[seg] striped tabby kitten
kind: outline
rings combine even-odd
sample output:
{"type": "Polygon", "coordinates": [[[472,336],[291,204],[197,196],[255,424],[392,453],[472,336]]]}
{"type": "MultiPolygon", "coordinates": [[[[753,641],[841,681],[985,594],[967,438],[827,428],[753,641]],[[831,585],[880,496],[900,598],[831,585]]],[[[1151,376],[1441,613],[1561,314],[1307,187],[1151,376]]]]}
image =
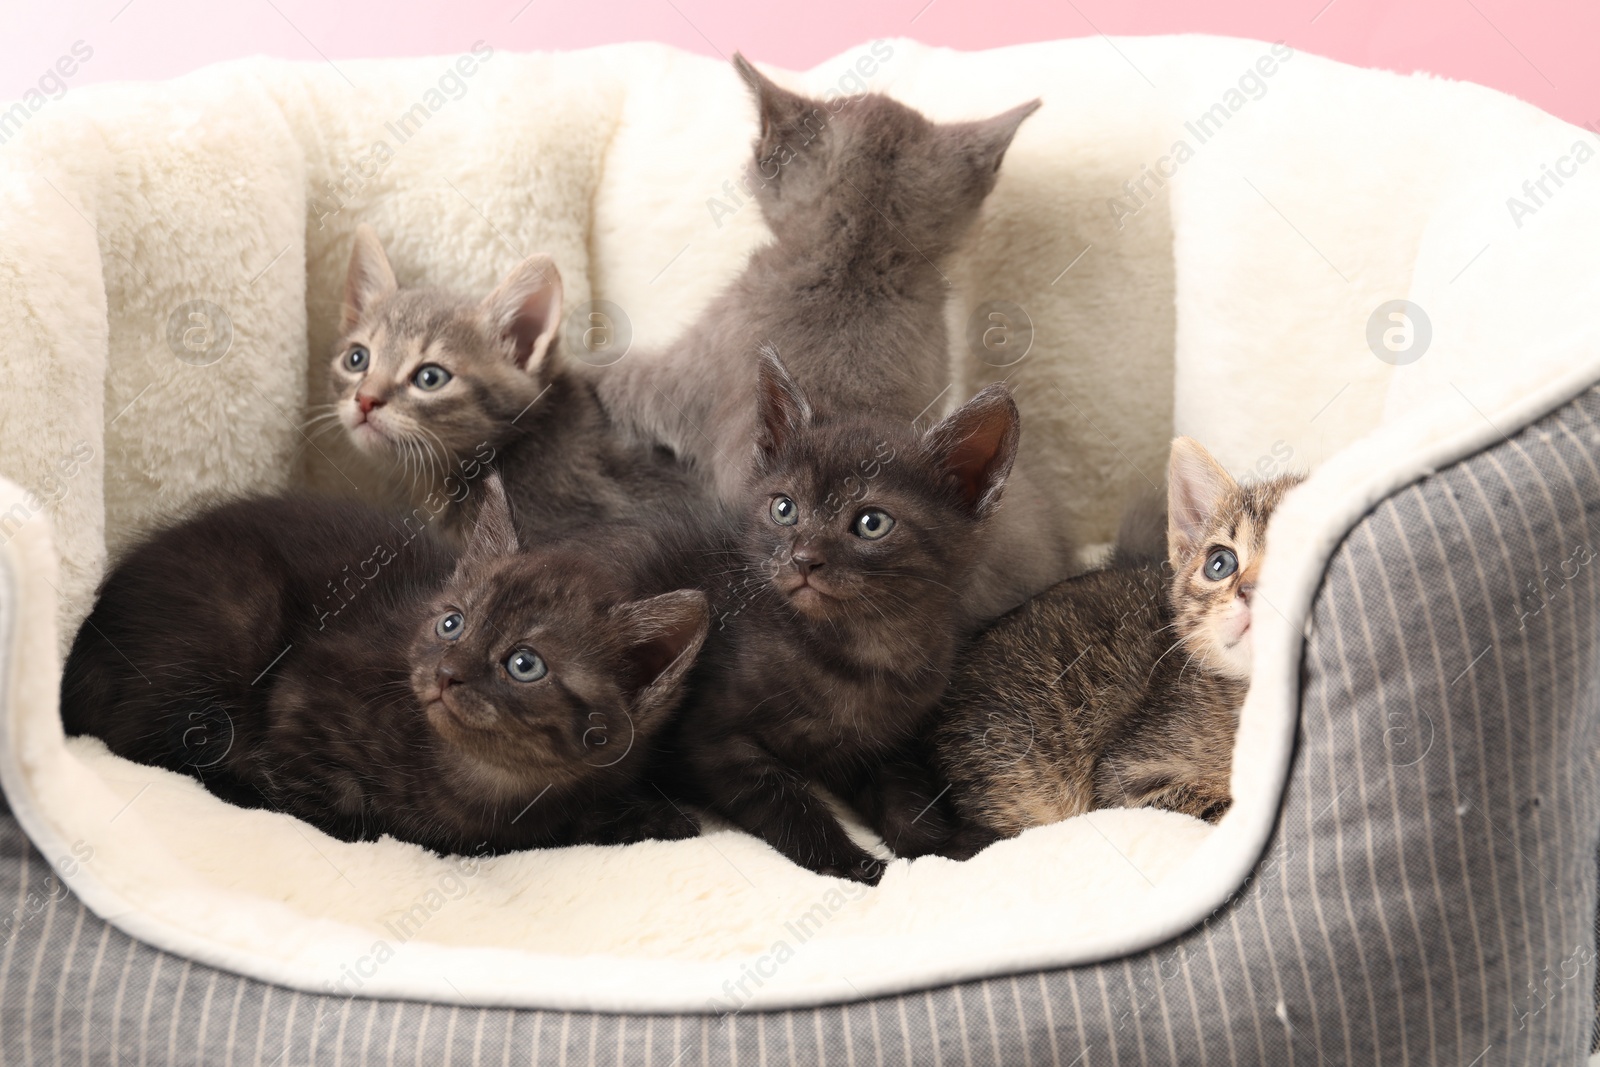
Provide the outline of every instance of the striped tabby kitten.
{"type": "Polygon", "coordinates": [[[1102,807],[1157,806],[1216,822],[1230,805],[1229,778],[1238,711],[1249,683],[1252,602],[1270,515],[1300,476],[1284,476],[1241,486],[1197,442],[1181,436],[1173,443],[1168,472],[1167,561],[1125,562],[1062,582],[1000,620],[969,647],[943,701],[935,737],[938,760],[952,783],[952,799],[968,823],[959,852],[969,855],[996,839],[1102,807]]]}
{"type": "Polygon", "coordinates": [[[620,521],[690,520],[703,510],[696,480],[665,449],[624,442],[602,409],[593,387],[580,380],[563,358],[558,340],[563,300],[562,277],[548,255],[532,255],[511,270],[492,294],[480,300],[440,288],[400,288],[376,233],[365,224],[357,230],[346,281],[341,337],[330,366],[328,388],[334,402],[321,419],[338,422],[353,447],[386,474],[392,495],[443,519],[447,530],[461,532],[465,487],[487,463],[502,473],[522,538],[533,543],[589,532],[598,525],[620,521]]]}

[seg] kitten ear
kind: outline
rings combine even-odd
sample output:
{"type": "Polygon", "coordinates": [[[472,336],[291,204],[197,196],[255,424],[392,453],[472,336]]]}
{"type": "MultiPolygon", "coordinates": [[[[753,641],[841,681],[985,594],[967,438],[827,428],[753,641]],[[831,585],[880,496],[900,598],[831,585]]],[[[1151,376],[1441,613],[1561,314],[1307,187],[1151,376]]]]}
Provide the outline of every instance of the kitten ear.
{"type": "Polygon", "coordinates": [[[483,476],[481,497],[462,562],[483,563],[521,551],[507,495],[499,472],[492,471],[483,476]]]}
{"type": "Polygon", "coordinates": [[[563,303],[563,283],[551,256],[540,253],[528,257],[509,272],[494,291],[483,301],[482,308],[493,334],[501,339],[516,366],[531,372],[541,365],[559,330],[563,303]]]}
{"type": "Polygon", "coordinates": [[[786,369],[775,347],[763,344],[758,352],[758,401],[760,409],[760,425],[758,429],[758,443],[763,453],[769,458],[776,455],[794,435],[806,427],[812,418],[812,411],[798,384],[786,369]]]}
{"type": "Polygon", "coordinates": [[[755,145],[755,155],[758,166],[769,160],[784,142],[786,136],[818,108],[811,99],[782,88],[759,71],[741,54],[735,53],[732,62],[736,70],[752,91],[758,109],[760,132],[755,145]]]}
{"type": "Polygon", "coordinates": [[[991,176],[998,172],[1006,152],[1022,122],[1042,106],[1042,100],[1035,99],[991,118],[961,125],[961,134],[975,162],[975,167],[980,173],[991,176]]]}
{"type": "Polygon", "coordinates": [[[628,665],[627,686],[633,697],[633,715],[644,718],[658,711],[670,710],[680,695],[685,677],[694,664],[708,632],[710,621],[709,601],[701,591],[684,589],[616,606],[611,613],[623,625],[628,665]]]}
{"type": "Polygon", "coordinates": [[[342,330],[348,332],[380,301],[398,290],[396,279],[378,236],[371,226],[362,223],[357,229],[348,267],[342,311],[342,330]]]}
{"type": "Polygon", "coordinates": [[[1192,438],[1181,436],[1173,440],[1168,467],[1168,556],[1175,564],[1190,551],[1204,534],[1225,496],[1238,489],[1237,483],[1203,446],[1192,438]]]}
{"type": "Polygon", "coordinates": [[[1004,485],[1014,461],[1020,435],[1020,414],[1008,388],[1000,382],[987,387],[956,411],[928,431],[924,438],[924,445],[946,472],[954,478],[967,508],[980,518],[986,516],[998,506],[1004,485]]]}

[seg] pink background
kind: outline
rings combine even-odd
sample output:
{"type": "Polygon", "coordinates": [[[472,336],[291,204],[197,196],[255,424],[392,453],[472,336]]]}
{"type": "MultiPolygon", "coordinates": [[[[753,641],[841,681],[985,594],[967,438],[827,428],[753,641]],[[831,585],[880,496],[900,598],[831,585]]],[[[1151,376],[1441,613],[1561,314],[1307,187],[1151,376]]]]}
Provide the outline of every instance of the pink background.
{"type": "Polygon", "coordinates": [[[870,38],[907,36],[934,44],[972,50],[1023,42],[1103,34],[1132,35],[1198,32],[1286,41],[1295,48],[1353,63],[1410,73],[1419,70],[1481,83],[1523,98],[1573,122],[1600,121],[1600,5],[1574,0],[1040,0],[996,4],[993,0],[789,0],[455,0],[425,3],[363,0],[0,0],[0,102],[16,99],[81,39],[94,54],[69,81],[69,87],[98,81],[166,78],[218,60],[258,54],[308,60],[459,53],[480,37],[500,51],[571,49],[627,40],[658,40],[712,56],[742,50],[757,60],[803,69],[870,38]]]}

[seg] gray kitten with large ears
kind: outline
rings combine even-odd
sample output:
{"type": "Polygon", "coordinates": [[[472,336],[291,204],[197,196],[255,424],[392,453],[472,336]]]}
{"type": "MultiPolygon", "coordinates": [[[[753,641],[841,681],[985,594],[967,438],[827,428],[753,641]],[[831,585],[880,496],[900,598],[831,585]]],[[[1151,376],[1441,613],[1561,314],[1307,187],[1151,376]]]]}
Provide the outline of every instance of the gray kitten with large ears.
{"type": "Polygon", "coordinates": [[[591,531],[598,523],[694,521],[706,499],[695,478],[665,450],[632,441],[610,422],[591,384],[579,378],[563,359],[558,340],[564,294],[560,274],[550,257],[537,253],[514,266],[489,296],[479,299],[437,287],[400,288],[376,233],[365,224],[357,230],[345,286],[342,333],[329,368],[334,414],[353,446],[388,472],[391,487],[420,507],[442,503],[447,525],[458,529],[464,516],[456,505],[482,467],[490,465],[502,472],[523,539],[534,542],[591,531]]]}
{"type": "MultiPolygon", "coordinates": [[[[748,178],[775,240],[754,251],[745,269],[670,348],[589,372],[613,418],[689,461],[726,503],[737,502],[756,462],[757,348],[776,350],[818,411],[830,415],[866,413],[908,427],[939,403],[951,379],[949,341],[944,314],[950,282],[941,268],[968,233],[996,182],[1003,157],[1021,123],[1040,105],[1036,100],[982,121],[941,124],[886,96],[875,94],[821,101],[787,91],[737,55],[733,64],[754,93],[760,121],[748,178]]],[[[976,610],[991,618],[1074,570],[1073,550],[1043,496],[1017,470],[995,527],[993,548],[972,581],[976,610]]]]}

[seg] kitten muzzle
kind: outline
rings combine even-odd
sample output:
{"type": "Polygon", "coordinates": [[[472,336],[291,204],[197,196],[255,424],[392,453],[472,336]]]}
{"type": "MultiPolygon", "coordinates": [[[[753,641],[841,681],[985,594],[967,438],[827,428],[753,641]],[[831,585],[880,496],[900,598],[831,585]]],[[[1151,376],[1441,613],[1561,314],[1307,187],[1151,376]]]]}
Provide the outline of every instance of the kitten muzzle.
{"type": "Polygon", "coordinates": [[[823,616],[829,614],[832,604],[839,599],[835,593],[819,584],[814,576],[801,573],[792,573],[787,580],[780,582],[780,589],[792,605],[804,615],[811,616],[823,616]]]}

